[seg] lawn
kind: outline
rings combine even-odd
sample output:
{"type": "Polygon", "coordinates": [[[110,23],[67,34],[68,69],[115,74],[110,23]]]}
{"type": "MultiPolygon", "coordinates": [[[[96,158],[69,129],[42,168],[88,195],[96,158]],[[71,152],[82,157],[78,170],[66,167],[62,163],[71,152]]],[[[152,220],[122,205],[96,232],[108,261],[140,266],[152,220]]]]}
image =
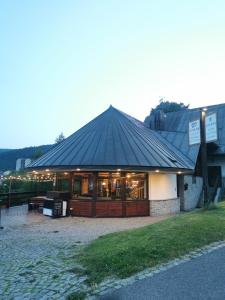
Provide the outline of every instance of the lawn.
{"type": "Polygon", "coordinates": [[[94,241],[85,248],[80,255],[79,259],[84,268],[87,275],[89,284],[94,284],[100,282],[109,276],[116,276],[120,278],[124,278],[141,271],[149,267],[153,267],[157,265],[182,256],[193,250],[216,241],[225,240],[225,203],[221,203],[217,208],[206,210],[201,210],[194,212],[182,214],[148,226],[133,230],[125,231],[118,233],[111,234],[101,237],[94,241]]]}

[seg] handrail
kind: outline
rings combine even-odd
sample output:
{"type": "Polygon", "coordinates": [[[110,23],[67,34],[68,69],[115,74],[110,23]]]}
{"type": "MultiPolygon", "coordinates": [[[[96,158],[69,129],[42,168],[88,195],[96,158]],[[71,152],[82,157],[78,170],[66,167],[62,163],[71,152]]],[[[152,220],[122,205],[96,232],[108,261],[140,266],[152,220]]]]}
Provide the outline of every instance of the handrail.
{"type": "Polygon", "coordinates": [[[27,203],[29,197],[34,196],[41,195],[41,196],[46,194],[46,191],[29,191],[27,192],[15,192],[1,193],[0,196],[1,205],[5,206],[8,208],[15,205],[27,203]]]}
{"type": "Polygon", "coordinates": [[[26,195],[40,193],[46,193],[46,191],[29,191],[27,192],[12,192],[4,193],[0,193],[0,197],[2,196],[6,196],[10,194],[13,195],[26,195]]]}

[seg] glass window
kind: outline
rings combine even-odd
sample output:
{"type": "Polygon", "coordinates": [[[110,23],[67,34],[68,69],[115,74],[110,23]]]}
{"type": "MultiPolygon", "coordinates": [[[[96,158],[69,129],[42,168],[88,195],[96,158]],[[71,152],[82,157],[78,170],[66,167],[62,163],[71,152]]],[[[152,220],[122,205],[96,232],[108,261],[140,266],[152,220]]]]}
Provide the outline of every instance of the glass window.
{"type": "Polygon", "coordinates": [[[112,173],[111,192],[112,190],[112,199],[121,199],[121,173],[119,172],[115,172],[117,173],[112,173]]]}
{"type": "MultiPolygon", "coordinates": [[[[126,177],[122,178],[121,176],[121,172],[99,172],[97,180],[97,199],[102,200],[121,200],[122,196],[122,180],[125,180],[126,184],[125,187],[127,200],[143,200],[147,198],[147,194],[146,189],[147,186],[146,181],[146,175],[143,173],[126,173],[126,177]]],[[[94,180],[93,173],[79,173],[74,174],[73,186],[73,190],[74,198],[92,199],[94,195],[93,194],[94,180]]]]}
{"type": "Polygon", "coordinates": [[[146,187],[147,187],[146,182],[146,177],[144,173],[128,173],[126,176],[126,194],[127,200],[144,200],[147,198],[146,187]]]}
{"type": "Polygon", "coordinates": [[[99,172],[98,177],[98,182],[97,187],[98,185],[98,191],[97,195],[98,199],[103,200],[112,200],[121,199],[121,176],[120,172],[113,173],[109,172],[99,172]]]}
{"type": "Polygon", "coordinates": [[[56,180],[56,189],[59,191],[69,191],[69,180],[68,175],[66,175],[59,173],[58,175],[57,173],[56,180]]]}
{"type": "Polygon", "coordinates": [[[111,176],[109,172],[99,172],[98,176],[97,185],[97,195],[98,199],[104,200],[111,199],[111,176]]]}
{"type": "Polygon", "coordinates": [[[74,175],[73,182],[73,190],[74,198],[88,198],[86,199],[92,198],[93,194],[93,175],[88,173],[78,173],[74,175]]]}

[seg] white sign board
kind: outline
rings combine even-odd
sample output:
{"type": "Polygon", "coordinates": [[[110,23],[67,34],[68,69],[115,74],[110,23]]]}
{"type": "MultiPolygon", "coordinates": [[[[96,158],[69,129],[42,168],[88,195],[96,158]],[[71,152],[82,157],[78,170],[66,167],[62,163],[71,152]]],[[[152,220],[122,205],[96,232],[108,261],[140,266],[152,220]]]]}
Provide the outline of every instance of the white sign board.
{"type": "Polygon", "coordinates": [[[216,141],[218,137],[217,132],[217,117],[216,113],[212,113],[208,115],[206,115],[205,122],[205,126],[206,142],[209,142],[216,141]]]}
{"type": "Polygon", "coordinates": [[[196,121],[189,122],[189,145],[199,144],[201,140],[200,135],[200,120],[194,120],[196,121]]]}

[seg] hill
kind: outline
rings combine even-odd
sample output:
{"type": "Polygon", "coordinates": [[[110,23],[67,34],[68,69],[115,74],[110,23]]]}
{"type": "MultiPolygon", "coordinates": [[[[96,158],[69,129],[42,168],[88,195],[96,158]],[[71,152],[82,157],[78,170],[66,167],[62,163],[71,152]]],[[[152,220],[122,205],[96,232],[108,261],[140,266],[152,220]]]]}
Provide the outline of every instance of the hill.
{"type": "Polygon", "coordinates": [[[42,152],[43,154],[45,153],[53,147],[55,145],[44,145],[40,146],[34,147],[29,147],[21,149],[0,149],[0,171],[13,170],[15,170],[16,166],[16,160],[19,158],[30,158],[35,157],[35,154],[38,153],[42,152]]]}
{"type": "Polygon", "coordinates": [[[8,151],[13,150],[11,149],[0,149],[0,154],[8,151]]]}

